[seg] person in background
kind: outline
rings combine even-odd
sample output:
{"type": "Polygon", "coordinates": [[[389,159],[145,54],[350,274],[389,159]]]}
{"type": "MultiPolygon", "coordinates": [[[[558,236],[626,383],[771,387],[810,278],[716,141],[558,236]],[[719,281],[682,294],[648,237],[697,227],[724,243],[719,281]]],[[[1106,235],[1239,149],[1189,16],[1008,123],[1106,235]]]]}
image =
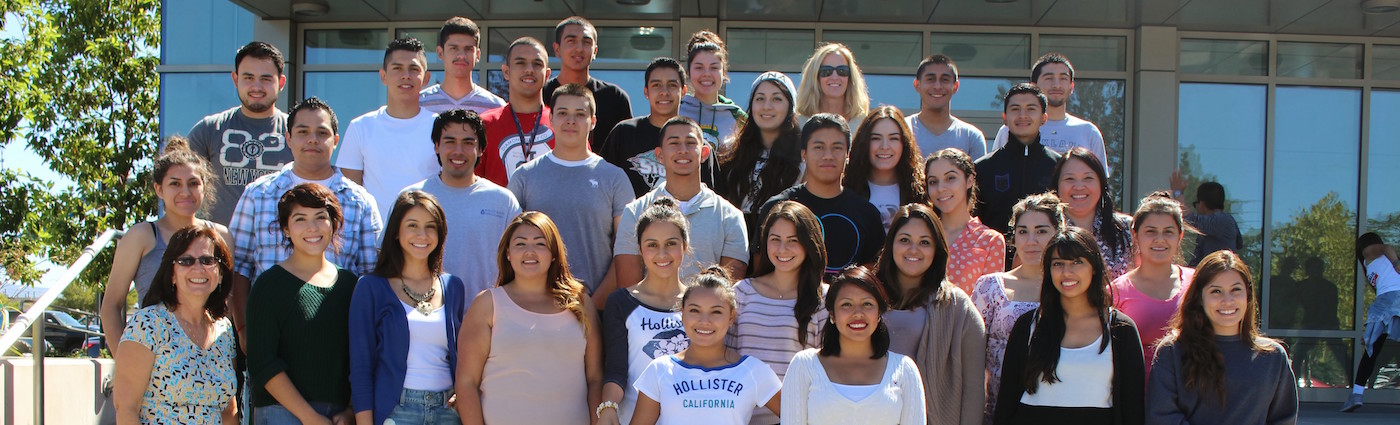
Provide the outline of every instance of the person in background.
{"type": "Polygon", "coordinates": [[[863,75],[849,48],[840,43],[827,43],[818,47],[804,64],[796,102],[796,108],[801,124],[817,113],[831,113],[842,117],[853,127],[860,127],[871,107],[868,91],[863,75]]]}
{"type": "Polygon", "coordinates": [[[969,297],[946,279],[943,273],[950,257],[937,215],[927,205],[915,203],[903,206],[896,213],[875,273],[889,298],[890,306],[883,314],[882,326],[888,328],[890,351],[912,358],[921,376],[928,424],[981,425],[985,396],[985,367],[986,331],[982,318],[969,297]]]}
{"type": "MultiPolygon", "coordinates": [[[[1226,195],[1224,186],[1217,182],[1210,181],[1199,184],[1195,193],[1196,200],[1185,209],[1185,221],[1193,227],[1198,234],[1193,249],[1185,263],[1193,266],[1207,254],[1224,249],[1238,252],[1244,245],[1239,226],[1232,214],[1226,211],[1226,195]]],[[[1170,183],[1173,198],[1184,206],[1189,205],[1185,202],[1184,195],[1188,178],[1182,175],[1179,170],[1174,170],[1170,183]]]]}
{"type": "Polygon", "coordinates": [[[444,67],[442,82],[423,89],[419,94],[419,103],[421,107],[435,113],[440,114],[456,109],[463,109],[479,113],[502,106],[506,103],[486,87],[474,83],[472,76],[474,69],[480,58],[480,30],[475,22],[467,18],[456,16],[445,21],[438,33],[436,53],[444,67]]]}
{"type": "Polygon", "coordinates": [[[1363,405],[1362,397],[1376,366],[1375,360],[1380,354],[1386,340],[1400,340],[1400,269],[1396,269],[1400,262],[1394,249],[1383,241],[1379,235],[1373,232],[1368,232],[1357,239],[1356,247],[1357,259],[1363,264],[1366,280],[1376,292],[1376,297],[1369,307],[1364,327],[1364,342],[1365,352],[1357,367],[1351,395],[1341,408],[1341,412],[1352,412],[1363,405]]]}
{"type": "Polygon", "coordinates": [[[874,109],[856,130],[851,145],[851,154],[842,185],[855,193],[865,196],[880,213],[883,227],[887,232],[892,217],[900,206],[912,203],[928,203],[921,153],[900,111],[894,106],[884,105],[874,109]]]}
{"type": "Polygon", "coordinates": [[[211,226],[197,223],[174,232],[162,257],[150,288],[142,300],[141,307],[127,324],[117,350],[118,363],[115,374],[114,397],[118,424],[206,424],[235,423],[238,410],[234,397],[236,382],[234,366],[235,344],[231,324],[227,318],[227,297],[230,293],[234,274],[230,267],[232,258],[222,236],[211,226]]]}
{"type": "Polygon", "coordinates": [[[798,183],[803,172],[801,128],[797,124],[792,94],[794,90],[791,80],[781,72],[769,71],[760,75],[751,86],[749,109],[753,114],[738,131],[731,149],[721,155],[717,192],[744,213],[751,246],[760,243],[758,230],[765,217],[759,214],[760,209],[767,200],[798,183]]]}
{"type": "MultiPolygon", "coordinates": [[[[566,84],[582,84],[592,93],[597,105],[597,124],[590,133],[590,149],[595,151],[608,139],[611,132],[618,123],[633,118],[630,98],[626,91],[617,85],[594,78],[589,72],[590,64],[597,58],[598,48],[598,32],[591,22],[581,16],[571,16],[558,23],[555,27],[553,49],[561,64],[560,72],[543,86],[543,92],[549,94],[566,84]]],[[[546,106],[553,107],[553,98],[545,97],[546,106]]]]}
{"type": "Polygon", "coordinates": [[[732,148],[736,127],[739,122],[749,118],[744,110],[719,93],[728,82],[728,52],[723,41],[714,33],[706,29],[693,34],[686,46],[690,83],[690,93],[681,99],[680,115],[688,117],[700,123],[708,144],[722,156],[732,148]]]}
{"type": "Polygon", "coordinates": [[[1194,269],[1178,265],[1181,257],[1180,246],[1184,235],[1189,229],[1184,222],[1181,206],[1162,190],[1144,197],[1133,216],[1132,225],[1138,266],[1111,282],[1113,305],[1133,320],[1139,330],[1144,352],[1145,366],[1150,371],[1153,363],[1154,347],[1169,332],[1169,322],[1183,302],[1183,296],[1193,281],[1194,269]]]}
{"type": "Polygon", "coordinates": [[[1003,99],[1003,121],[1009,127],[1015,143],[995,150],[987,155],[975,160],[975,172],[979,177],[976,182],[978,195],[975,211],[981,222],[996,231],[1005,234],[1009,231],[1008,225],[1012,207],[1022,199],[1033,194],[1042,193],[1055,187],[1052,178],[1060,155],[1042,144],[1041,124],[1045,119],[1046,97],[1039,87],[1022,82],[1010,88],[1003,99]]]}
{"type": "Polygon", "coordinates": [[[1259,310],[1249,269],[1241,258],[1229,251],[1218,251],[1206,256],[1198,265],[1195,282],[1185,289],[1186,294],[1167,334],[1156,346],[1157,353],[1148,382],[1146,400],[1147,424],[1217,423],[1228,424],[1296,424],[1299,408],[1296,380],[1286,352],[1278,341],[1263,336],[1258,327],[1257,315],[1259,310]]]}
{"type": "Polygon", "coordinates": [[[960,86],[957,64],[949,57],[942,54],[936,54],[923,59],[916,72],[913,85],[920,98],[920,112],[907,116],[906,120],[922,152],[934,152],[950,148],[959,150],[974,160],[983,157],[987,152],[986,142],[983,132],[976,127],[951,115],[951,99],[956,94],[960,86]]]}
{"type": "Polygon", "coordinates": [[[1006,270],[1006,241],[1004,235],[983,224],[980,219],[973,215],[977,200],[977,172],[972,158],[956,148],[945,148],[929,155],[923,166],[928,196],[942,223],[942,233],[948,246],[949,256],[947,275],[950,282],[967,294],[972,295],[979,277],[1006,270]]]}
{"type": "MultiPolygon", "coordinates": [[[[597,153],[610,163],[624,170],[630,179],[636,197],[640,197],[663,184],[666,177],[665,167],[657,157],[655,152],[662,138],[661,129],[671,118],[677,117],[681,99],[684,95],[687,82],[684,66],[670,57],[658,57],[649,64],[644,74],[644,94],[650,105],[650,114],[622,120],[612,130],[604,141],[594,140],[597,153]]],[[[700,180],[712,189],[720,189],[715,180],[719,170],[719,161],[715,149],[711,147],[708,154],[700,164],[700,180]]]]}
{"type": "Polygon", "coordinates": [[[1096,155],[1084,148],[1072,148],[1058,159],[1052,175],[1052,180],[1056,186],[1056,193],[1065,204],[1068,224],[1090,230],[1104,255],[1110,281],[1124,274],[1134,266],[1132,217],[1116,211],[1116,202],[1109,184],[1108,175],[1096,155]]]}

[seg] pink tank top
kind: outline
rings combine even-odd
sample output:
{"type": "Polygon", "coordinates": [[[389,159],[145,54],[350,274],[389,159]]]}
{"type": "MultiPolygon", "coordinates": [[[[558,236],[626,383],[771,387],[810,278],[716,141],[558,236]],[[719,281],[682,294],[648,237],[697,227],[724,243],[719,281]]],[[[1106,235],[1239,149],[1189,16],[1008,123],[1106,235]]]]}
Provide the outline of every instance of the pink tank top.
{"type": "Polygon", "coordinates": [[[585,424],[589,423],[584,359],[587,342],[581,323],[569,310],[551,314],[541,314],[528,311],[514,303],[502,287],[490,288],[494,305],[494,313],[490,352],[486,361],[480,386],[483,415],[486,424],[585,424]]]}
{"type": "Polygon", "coordinates": [[[1112,281],[1114,306],[1120,310],[1134,321],[1139,333],[1144,352],[1144,359],[1149,373],[1155,354],[1155,343],[1166,335],[1169,329],[1169,321],[1177,312],[1187,289],[1192,283],[1195,269],[1173,265],[1179,274],[1180,288],[1172,297],[1166,300],[1155,299],[1139,291],[1132,283],[1127,273],[1112,281]]]}

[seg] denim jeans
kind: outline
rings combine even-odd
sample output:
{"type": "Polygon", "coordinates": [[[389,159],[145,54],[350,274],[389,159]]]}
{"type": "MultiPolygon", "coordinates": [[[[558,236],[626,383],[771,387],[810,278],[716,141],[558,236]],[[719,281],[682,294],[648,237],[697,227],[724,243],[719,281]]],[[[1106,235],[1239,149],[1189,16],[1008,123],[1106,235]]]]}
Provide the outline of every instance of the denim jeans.
{"type": "MultiPolygon", "coordinates": [[[[302,423],[297,417],[284,407],[277,404],[258,407],[254,410],[254,419],[253,423],[257,425],[299,425],[302,423]]],[[[329,403],[312,401],[307,403],[319,414],[327,418],[329,418],[346,410],[345,406],[340,406],[329,403]]]]}
{"type": "Polygon", "coordinates": [[[455,390],[433,391],[415,390],[405,388],[401,394],[399,403],[391,413],[385,425],[423,425],[460,424],[460,418],[456,410],[448,405],[447,401],[453,396],[455,390]]]}

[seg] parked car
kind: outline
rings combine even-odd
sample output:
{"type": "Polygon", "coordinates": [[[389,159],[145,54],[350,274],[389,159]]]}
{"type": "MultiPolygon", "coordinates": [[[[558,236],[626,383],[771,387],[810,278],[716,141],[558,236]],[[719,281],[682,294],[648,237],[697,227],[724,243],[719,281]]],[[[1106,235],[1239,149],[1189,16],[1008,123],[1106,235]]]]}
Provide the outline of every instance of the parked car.
{"type": "Polygon", "coordinates": [[[70,353],[83,350],[89,338],[100,338],[104,335],[91,329],[74,318],[66,312],[49,310],[45,316],[44,338],[57,353],[70,353]]]}

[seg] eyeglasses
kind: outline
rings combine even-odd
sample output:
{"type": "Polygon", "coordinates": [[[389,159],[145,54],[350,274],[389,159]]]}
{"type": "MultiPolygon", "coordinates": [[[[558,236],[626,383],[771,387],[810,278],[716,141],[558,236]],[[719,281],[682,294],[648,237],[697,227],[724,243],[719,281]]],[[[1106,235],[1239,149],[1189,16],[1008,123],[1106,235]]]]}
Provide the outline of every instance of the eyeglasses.
{"type": "Polygon", "coordinates": [[[817,74],[818,78],[823,78],[831,76],[833,72],[842,77],[849,77],[850,73],[850,67],[847,65],[832,66],[824,65],[819,67],[817,74]]]}
{"type": "Polygon", "coordinates": [[[222,263],[220,259],[216,257],[208,255],[197,257],[189,256],[182,256],[173,261],[177,265],[184,267],[192,267],[197,263],[206,267],[217,265],[222,263]]]}

